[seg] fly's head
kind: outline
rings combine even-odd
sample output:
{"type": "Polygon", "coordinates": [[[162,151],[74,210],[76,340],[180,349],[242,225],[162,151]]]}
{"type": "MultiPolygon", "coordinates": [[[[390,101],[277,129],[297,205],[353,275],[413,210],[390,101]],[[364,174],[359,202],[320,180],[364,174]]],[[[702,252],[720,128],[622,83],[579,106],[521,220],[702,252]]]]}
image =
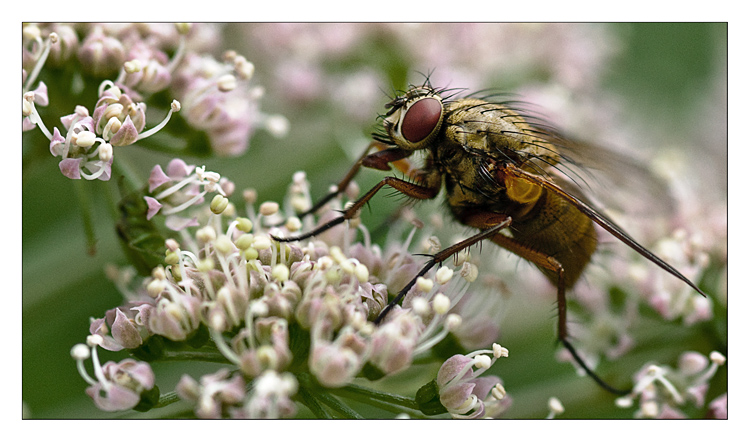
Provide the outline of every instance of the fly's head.
{"type": "Polygon", "coordinates": [[[384,126],[391,142],[400,148],[411,151],[425,149],[437,136],[443,121],[443,102],[439,92],[428,86],[411,87],[404,95],[397,97],[385,106],[388,110],[384,117],[384,126]]]}

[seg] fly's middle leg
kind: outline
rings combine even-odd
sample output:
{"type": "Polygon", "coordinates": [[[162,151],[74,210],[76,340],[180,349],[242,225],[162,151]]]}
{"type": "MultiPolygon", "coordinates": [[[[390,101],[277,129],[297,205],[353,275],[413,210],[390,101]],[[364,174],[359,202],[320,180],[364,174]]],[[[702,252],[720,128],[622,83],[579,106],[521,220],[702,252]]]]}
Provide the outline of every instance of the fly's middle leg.
{"type": "MultiPolygon", "coordinates": [[[[622,395],[627,394],[631,390],[624,390],[613,387],[598,376],[583,360],[570,342],[567,327],[567,307],[565,270],[562,264],[552,256],[543,252],[534,249],[505,234],[499,232],[490,238],[496,244],[543,269],[550,271],[555,277],[557,289],[558,329],[558,339],[587,374],[599,385],[606,390],[615,394],[622,395]]],[[[490,220],[502,215],[485,212],[467,214],[462,220],[465,224],[482,229],[486,228],[490,220]]]]}

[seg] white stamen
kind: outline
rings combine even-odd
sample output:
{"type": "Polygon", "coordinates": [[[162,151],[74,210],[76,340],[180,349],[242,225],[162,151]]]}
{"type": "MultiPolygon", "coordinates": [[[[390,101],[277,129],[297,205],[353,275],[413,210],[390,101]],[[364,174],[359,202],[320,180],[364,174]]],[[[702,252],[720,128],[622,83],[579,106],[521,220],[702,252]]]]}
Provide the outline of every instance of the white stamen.
{"type": "Polygon", "coordinates": [[[554,397],[550,397],[548,401],[548,407],[550,411],[546,419],[551,419],[555,417],[555,416],[564,412],[564,408],[562,404],[558,398],[554,397]]]}
{"type": "Polygon", "coordinates": [[[167,124],[170,119],[172,114],[179,111],[181,107],[180,104],[177,100],[173,100],[169,111],[167,115],[162,122],[153,128],[145,132],[140,133],[137,139],[139,140],[144,139],[152,135],[162,129],[167,124]]]}

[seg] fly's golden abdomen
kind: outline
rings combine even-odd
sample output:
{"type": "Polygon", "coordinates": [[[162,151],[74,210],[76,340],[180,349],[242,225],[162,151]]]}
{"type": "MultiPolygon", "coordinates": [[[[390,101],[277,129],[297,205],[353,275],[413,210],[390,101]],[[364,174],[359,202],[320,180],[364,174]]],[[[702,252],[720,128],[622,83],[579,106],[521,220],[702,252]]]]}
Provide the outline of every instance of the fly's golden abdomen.
{"type": "MultiPolygon", "coordinates": [[[[577,281],[595,250],[598,242],[593,223],[588,217],[569,203],[551,192],[544,191],[531,212],[521,220],[515,220],[511,229],[513,237],[526,247],[553,257],[561,264],[565,272],[565,286],[569,288],[577,281]]],[[[545,275],[553,284],[557,283],[557,274],[538,266],[545,275]]]]}

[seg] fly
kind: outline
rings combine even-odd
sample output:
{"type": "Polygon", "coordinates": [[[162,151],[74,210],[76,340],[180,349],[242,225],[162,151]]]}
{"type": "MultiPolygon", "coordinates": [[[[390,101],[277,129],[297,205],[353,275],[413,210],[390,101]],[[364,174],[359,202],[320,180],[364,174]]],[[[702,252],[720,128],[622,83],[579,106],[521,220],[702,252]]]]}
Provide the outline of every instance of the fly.
{"type": "Polygon", "coordinates": [[[405,180],[388,175],[345,210],[342,215],[302,235],[274,239],[287,242],[302,240],[319,234],[356,216],[359,210],[382,188],[387,186],[415,200],[434,199],[444,187],[447,206],[455,219],[462,224],[480,230],[476,234],[433,255],[429,261],[380,313],[375,322],[380,323],[415,284],[418,278],[453,255],[486,239],[534,264],[557,289],[558,339],[589,376],[603,388],[618,395],[629,392],[612,387],[589,368],[568,340],[566,293],[578,280],[598,246],[597,225],[662,269],[680,279],[702,295],[706,296],[697,286],[677,270],[631,238],[625,231],[595,209],[581,194],[581,190],[557,176],[566,176],[567,167],[579,146],[540,121],[513,109],[513,101],[496,102],[470,95],[457,98],[455,90],[435,90],[427,80],[421,85],[413,86],[386,104],[382,131],[373,135],[374,140],[337,186],[337,190],[329,194],[302,215],[313,213],[344,190],[362,167],[388,171],[393,165],[407,176],[405,180]],[[416,152],[423,152],[422,166],[413,167],[409,159],[416,152]]]}

